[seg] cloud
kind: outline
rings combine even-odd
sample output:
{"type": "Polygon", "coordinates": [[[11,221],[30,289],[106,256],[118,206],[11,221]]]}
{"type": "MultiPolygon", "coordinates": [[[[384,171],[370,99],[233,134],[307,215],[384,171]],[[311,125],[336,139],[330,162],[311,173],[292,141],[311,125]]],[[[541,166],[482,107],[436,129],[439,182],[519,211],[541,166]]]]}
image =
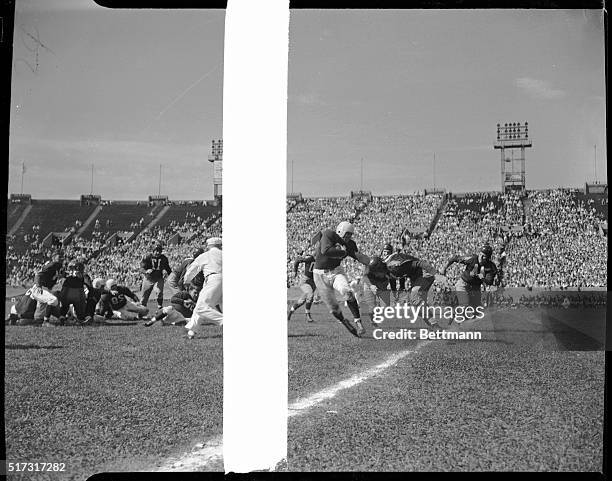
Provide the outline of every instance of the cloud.
{"type": "Polygon", "coordinates": [[[291,100],[300,105],[324,105],[324,103],[316,93],[304,93],[295,95],[291,100]]]}
{"type": "Polygon", "coordinates": [[[524,77],[516,79],[516,86],[518,87],[531,97],[539,99],[552,99],[564,97],[567,93],[563,90],[553,88],[550,83],[542,80],[527,77],[524,77]]]}

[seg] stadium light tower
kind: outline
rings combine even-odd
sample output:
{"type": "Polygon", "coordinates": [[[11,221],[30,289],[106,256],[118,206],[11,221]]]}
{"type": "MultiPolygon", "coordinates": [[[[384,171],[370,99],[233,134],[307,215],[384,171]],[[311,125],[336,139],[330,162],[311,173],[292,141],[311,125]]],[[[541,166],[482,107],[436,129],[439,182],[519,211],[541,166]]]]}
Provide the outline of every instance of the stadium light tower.
{"type": "Polygon", "coordinates": [[[213,179],[214,197],[219,199],[222,195],[222,168],[223,146],[223,139],[219,140],[212,140],[212,146],[211,153],[208,157],[208,161],[213,163],[213,179]]]}
{"type": "Polygon", "coordinates": [[[533,147],[528,132],[528,124],[526,121],[524,124],[514,123],[497,124],[497,138],[493,148],[501,150],[501,189],[502,193],[514,191],[524,192],[525,188],[525,148],[533,147]],[[520,155],[517,159],[514,154],[515,150],[520,150],[520,155]]]}

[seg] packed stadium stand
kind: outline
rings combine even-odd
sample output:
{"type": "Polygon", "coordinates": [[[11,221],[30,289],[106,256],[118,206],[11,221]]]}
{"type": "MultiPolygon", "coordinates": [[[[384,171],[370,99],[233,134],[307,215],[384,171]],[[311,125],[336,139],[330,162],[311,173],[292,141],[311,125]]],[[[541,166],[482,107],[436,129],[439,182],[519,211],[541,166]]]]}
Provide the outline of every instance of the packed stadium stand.
{"type": "MultiPolygon", "coordinates": [[[[171,263],[178,262],[204,244],[206,237],[221,235],[221,207],[214,202],[188,201],[183,202],[151,203],[146,201],[122,202],[102,201],[98,215],[86,226],[87,219],[99,208],[96,204],[82,205],[80,201],[50,201],[32,200],[31,209],[16,233],[7,237],[7,258],[6,285],[26,287],[32,284],[35,273],[59,246],[63,249],[68,259],[83,256],[88,260],[87,269],[92,277],[112,278],[138,291],[140,278],[140,260],[158,243],[164,244],[164,251],[171,263]],[[123,237],[113,235],[121,232],[132,233],[123,237]],[[158,220],[155,226],[146,229],[154,219],[158,220]],[[64,234],[48,236],[52,233],[64,234]]],[[[24,203],[18,203],[7,206],[7,224],[14,223],[29,205],[24,203]]]]}
{"type": "MultiPolygon", "coordinates": [[[[292,262],[299,247],[306,249],[312,236],[319,228],[333,228],[342,220],[353,221],[356,229],[355,239],[360,250],[368,255],[380,255],[383,245],[390,243],[396,248],[400,248],[400,234],[407,228],[415,234],[406,249],[412,254],[429,261],[441,271],[451,255],[466,255],[474,253],[487,241],[494,247],[494,261],[498,262],[503,247],[507,255],[507,265],[504,270],[504,284],[509,287],[545,288],[543,289],[602,287],[607,286],[607,194],[587,194],[577,189],[554,189],[544,191],[527,191],[525,195],[488,192],[461,194],[429,194],[425,195],[374,197],[357,211],[351,198],[305,199],[296,205],[288,203],[288,280],[291,285],[292,262]],[[431,222],[433,229],[422,235],[423,231],[431,222]]],[[[348,277],[356,278],[362,274],[363,267],[349,258],[344,264],[348,277]]],[[[446,273],[453,284],[460,274],[461,267],[455,263],[446,273]]]]}

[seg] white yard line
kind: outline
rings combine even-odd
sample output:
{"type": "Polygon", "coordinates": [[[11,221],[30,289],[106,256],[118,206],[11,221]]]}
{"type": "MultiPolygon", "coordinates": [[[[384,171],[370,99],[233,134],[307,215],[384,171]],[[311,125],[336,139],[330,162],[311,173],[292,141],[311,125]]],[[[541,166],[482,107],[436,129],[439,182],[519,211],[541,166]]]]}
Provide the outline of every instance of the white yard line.
{"type": "Polygon", "coordinates": [[[191,472],[204,470],[208,465],[222,460],[223,452],[222,434],[209,439],[206,443],[196,444],[192,450],[179,456],[168,459],[163,465],[154,469],[153,471],[164,472],[191,472]]]}
{"type": "MultiPolygon", "coordinates": [[[[311,409],[324,401],[334,398],[340,392],[354,387],[380,374],[387,369],[393,366],[403,359],[418,352],[423,347],[434,341],[424,341],[412,348],[392,354],[381,363],[360,373],[304,398],[299,399],[288,406],[288,418],[303,415],[311,409]]],[[[155,468],[154,471],[173,472],[186,472],[201,471],[214,462],[222,461],[223,454],[223,447],[222,436],[219,435],[202,444],[197,444],[191,451],[169,459],[160,467],[155,468]]]]}
{"type": "Polygon", "coordinates": [[[288,417],[303,415],[312,408],[317,405],[336,396],[341,391],[352,388],[365,381],[381,373],[396,364],[400,360],[418,352],[421,348],[434,341],[425,341],[412,348],[390,355],[384,362],[331,386],[305,398],[299,399],[288,406],[288,417]]]}

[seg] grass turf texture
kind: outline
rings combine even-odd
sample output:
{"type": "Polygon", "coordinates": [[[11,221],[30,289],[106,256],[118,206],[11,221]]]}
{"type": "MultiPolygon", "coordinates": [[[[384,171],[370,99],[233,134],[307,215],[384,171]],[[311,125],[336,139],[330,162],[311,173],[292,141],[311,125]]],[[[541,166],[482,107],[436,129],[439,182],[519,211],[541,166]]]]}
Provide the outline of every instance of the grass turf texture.
{"type": "MultiPolygon", "coordinates": [[[[198,338],[188,341],[184,327],[162,327],[159,323],[149,329],[143,326],[57,327],[53,328],[5,326],[5,410],[7,462],[66,462],[66,470],[55,479],[84,479],[97,472],[154,469],[168,457],[191,449],[196,444],[222,432],[222,329],[205,327],[198,338]]],[[[30,479],[37,473],[23,473],[24,479],[30,479]]],[[[221,465],[212,468],[223,470],[221,465]]]]}
{"type": "MultiPolygon", "coordinates": [[[[526,312],[515,312],[501,317],[486,318],[462,329],[482,331],[483,339],[479,341],[433,341],[382,373],[314,407],[307,413],[289,419],[287,471],[464,471],[473,470],[600,471],[602,466],[604,355],[602,351],[578,352],[568,351],[564,326],[550,326],[526,312]]],[[[371,339],[372,326],[368,326],[368,338],[356,339],[332,318],[320,304],[313,307],[313,315],[318,322],[310,325],[303,320],[303,310],[298,311],[289,323],[289,402],[330,386],[381,362],[392,353],[416,347],[420,341],[371,339]]],[[[379,326],[388,328],[424,327],[418,323],[410,327],[405,321],[389,320],[379,326]]]]}

